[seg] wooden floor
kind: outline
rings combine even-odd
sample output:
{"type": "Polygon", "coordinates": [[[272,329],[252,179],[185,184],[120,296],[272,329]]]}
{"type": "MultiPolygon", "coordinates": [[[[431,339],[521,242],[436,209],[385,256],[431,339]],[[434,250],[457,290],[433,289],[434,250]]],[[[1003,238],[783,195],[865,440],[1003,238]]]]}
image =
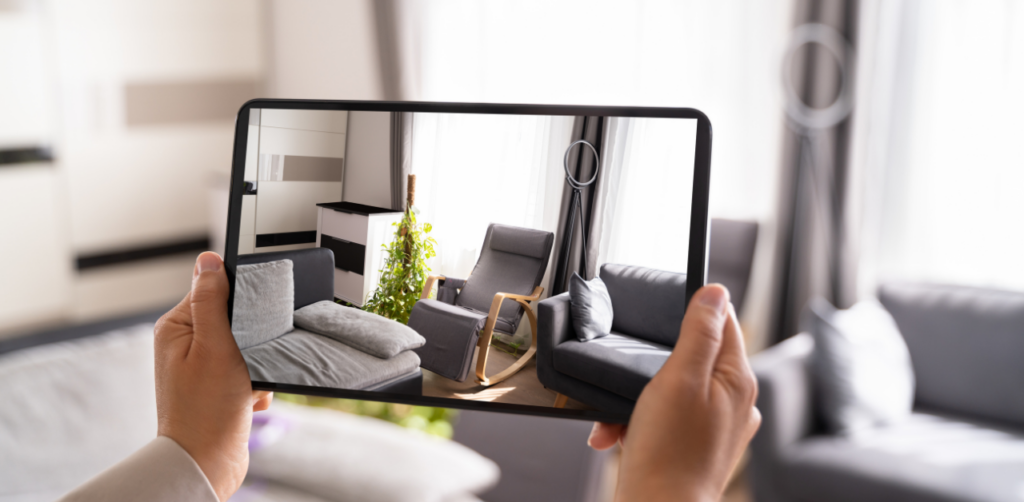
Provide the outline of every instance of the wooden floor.
{"type": "MultiPolygon", "coordinates": [[[[464,382],[457,382],[441,376],[424,369],[423,396],[538,406],[552,406],[556,397],[556,393],[543,387],[536,375],[536,357],[517,373],[505,381],[490,387],[480,386],[475,379],[475,374],[471,374],[464,382]]],[[[509,367],[517,358],[493,345],[489,346],[487,374],[493,375],[509,367]]],[[[570,398],[565,408],[570,409],[593,409],[570,398]]],[[[476,352],[471,367],[475,369],[478,351],[476,352]]]]}

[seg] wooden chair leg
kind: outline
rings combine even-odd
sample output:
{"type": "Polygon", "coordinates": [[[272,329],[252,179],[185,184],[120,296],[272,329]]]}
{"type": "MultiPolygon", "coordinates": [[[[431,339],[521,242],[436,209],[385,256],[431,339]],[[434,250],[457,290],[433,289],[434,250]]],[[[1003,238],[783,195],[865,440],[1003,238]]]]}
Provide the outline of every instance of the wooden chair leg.
{"type": "Polygon", "coordinates": [[[532,337],[530,346],[526,353],[518,359],[508,368],[491,377],[486,377],[486,364],[490,340],[493,335],[494,320],[489,320],[478,343],[478,356],[476,372],[478,383],[483,386],[490,386],[500,383],[520,371],[535,355],[537,348],[537,322],[535,314],[526,302],[519,301],[524,307],[531,326],[532,337]]]}
{"type": "Polygon", "coordinates": [[[564,408],[569,397],[561,393],[557,393],[555,401],[553,407],[556,408],[564,408]]]}

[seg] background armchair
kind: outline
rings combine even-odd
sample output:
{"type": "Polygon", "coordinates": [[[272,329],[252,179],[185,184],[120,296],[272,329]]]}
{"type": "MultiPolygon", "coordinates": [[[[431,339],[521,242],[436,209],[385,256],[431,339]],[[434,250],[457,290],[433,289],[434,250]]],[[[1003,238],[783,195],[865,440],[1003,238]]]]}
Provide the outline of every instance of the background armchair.
{"type": "Polygon", "coordinates": [[[426,344],[417,350],[423,367],[447,378],[462,382],[467,378],[475,349],[479,351],[476,373],[477,380],[483,385],[493,385],[511,376],[525,365],[537,350],[537,322],[528,302],[538,300],[542,290],[539,286],[547,267],[554,238],[553,233],[492,223],[488,228],[478,261],[469,279],[465,280],[435,276],[428,279],[422,295],[410,314],[409,325],[426,338],[426,344]],[[487,377],[485,372],[489,345],[494,330],[514,335],[525,311],[531,324],[532,342],[527,352],[509,368],[492,377],[487,377]],[[441,281],[436,300],[428,299],[429,293],[435,281],[441,281]]]}
{"type": "Polygon", "coordinates": [[[757,355],[751,362],[759,383],[758,407],[763,415],[763,424],[751,444],[750,478],[756,502],[809,501],[1020,501],[1024,469],[1024,366],[1020,363],[1024,347],[1024,294],[975,288],[919,284],[882,286],[878,297],[895,320],[910,352],[916,383],[914,412],[903,422],[858,433],[854,438],[828,434],[817,418],[817,391],[811,370],[815,342],[809,333],[801,333],[757,355]]]}

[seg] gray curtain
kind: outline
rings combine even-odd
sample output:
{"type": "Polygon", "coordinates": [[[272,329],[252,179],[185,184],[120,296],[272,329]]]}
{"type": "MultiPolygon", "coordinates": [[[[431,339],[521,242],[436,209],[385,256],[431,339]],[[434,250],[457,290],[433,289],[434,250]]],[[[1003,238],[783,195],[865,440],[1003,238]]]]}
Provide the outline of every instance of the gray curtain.
{"type": "MultiPolygon", "coordinates": [[[[569,229],[570,205],[572,190],[567,182],[564,186],[558,228],[556,235],[553,255],[555,259],[549,295],[553,296],[567,291],[569,278],[575,273],[583,274],[583,236],[582,232],[586,232],[586,280],[594,277],[597,272],[596,268],[599,243],[590,237],[594,232],[590,230],[601,226],[600,216],[593,208],[598,207],[607,170],[602,167],[595,182],[581,190],[582,214],[576,214],[576,220],[569,229]],[[565,240],[568,231],[572,232],[571,242],[567,247],[565,240]]],[[[600,154],[604,165],[604,146],[606,117],[576,117],[570,143],[580,139],[590,142],[600,154]]],[[[571,151],[568,165],[575,178],[583,183],[593,176],[596,165],[591,150],[584,145],[576,145],[571,151]]]]}
{"type": "Polygon", "coordinates": [[[406,98],[402,94],[401,78],[402,78],[399,43],[399,24],[398,20],[399,10],[398,0],[375,0],[373,4],[380,62],[380,70],[384,99],[388,101],[398,101],[406,98]]]}
{"type": "Polygon", "coordinates": [[[413,114],[408,112],[391,112],[390,138],[391,200],[391,208],[400,211],[405,209],[407,182],[408,175],[411,171],[411,162],[410,157],[413,114]]]}
{"type": "MultiPolygon", "coordinates": [[[[850,193],[849,152],[852,127],[850,114],[836,115],[842,119],[830,124],[808,125],[808,121],[794,119],[793,111],[788,111],[780,189],[779,226],[771,342],[778,342],[797,333],[803,308],[811,297],[821,296],[843,309],[856,301],[856,254],[851,245],[854,229],[847,225],[847,198],[850,193]]],[[[834,56],[818,43],[803,44],[792,52],[792,63],[783,78],[789,79],[796,94],[805,105],[822,111],[840,97],[841,80],[846,82],[848,96],[852,96],[855,78],[853,68],[858,0],[799,0],[797,4],[794,35],[802,28],[819,24],[832,28],[845,42],[844,76],[834,56]]]]}

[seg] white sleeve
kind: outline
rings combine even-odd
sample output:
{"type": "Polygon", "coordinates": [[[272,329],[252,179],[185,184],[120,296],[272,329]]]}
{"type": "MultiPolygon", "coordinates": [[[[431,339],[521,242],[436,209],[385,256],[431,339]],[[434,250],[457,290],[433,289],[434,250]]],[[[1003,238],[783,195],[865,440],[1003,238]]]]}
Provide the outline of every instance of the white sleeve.
{"type": "Polygon", "coordinates": [[[157,502],[195,501],[200,502],[219,502],[212,486],[198,465],[188,453],[171,438],[158,437],[132,455],[111,467],[61,498],[59,502],[128,501],[143,500],[157,502]]]}

